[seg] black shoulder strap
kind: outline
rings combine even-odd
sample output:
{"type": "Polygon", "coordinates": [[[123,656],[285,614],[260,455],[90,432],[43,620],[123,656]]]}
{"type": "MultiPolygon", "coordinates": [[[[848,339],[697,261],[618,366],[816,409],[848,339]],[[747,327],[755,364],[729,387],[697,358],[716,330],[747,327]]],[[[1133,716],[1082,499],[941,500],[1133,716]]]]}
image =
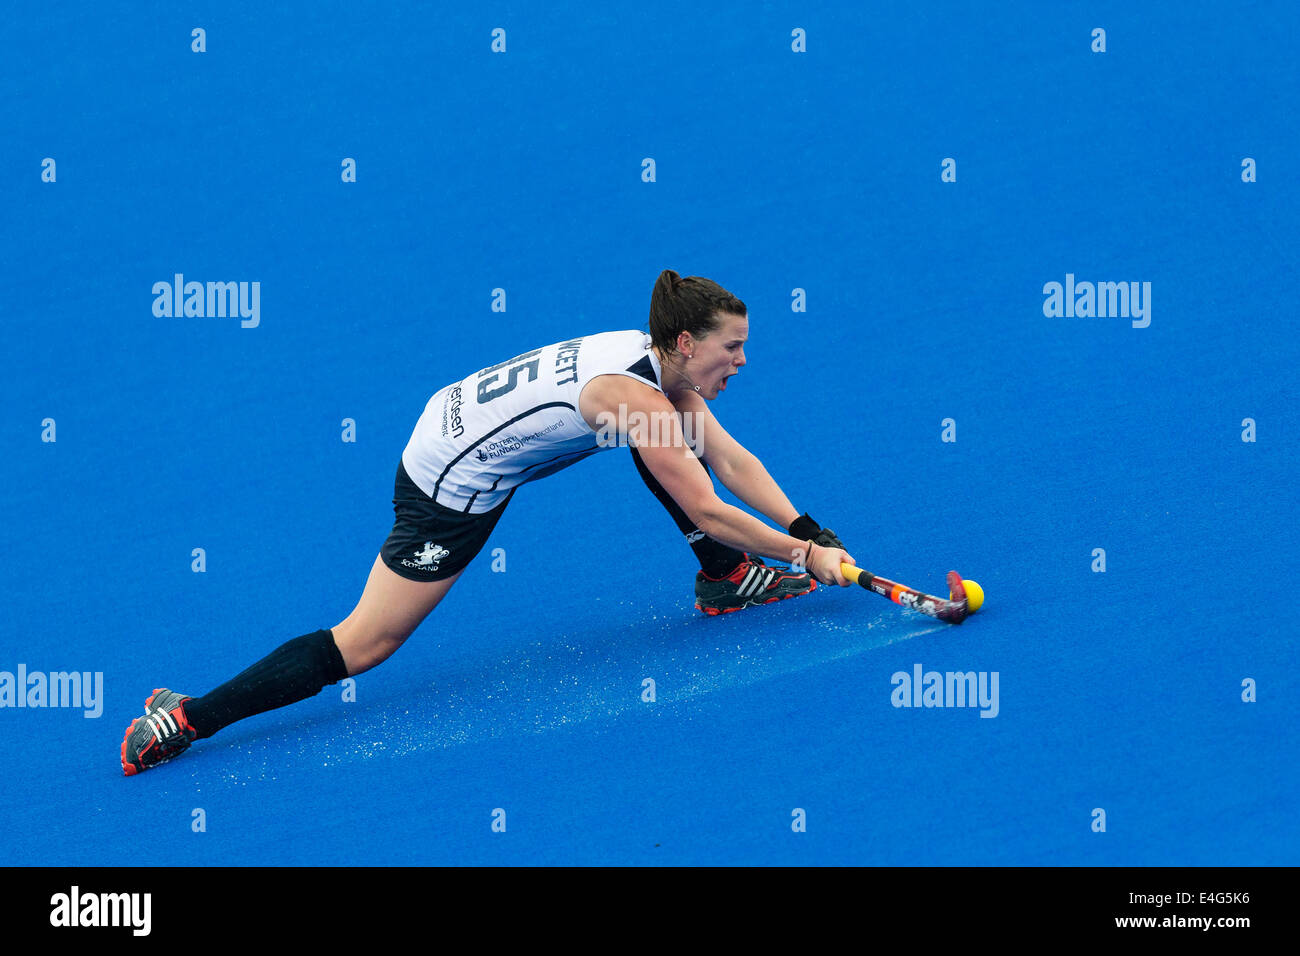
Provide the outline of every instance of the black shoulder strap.
{"type": "Polygon", "coordinates": [[[644,356],[626,370],[637,375],[645,379],[656,386],[660,384],[654,372],[653,366],[650,360],[649,356],[644,356]]]}

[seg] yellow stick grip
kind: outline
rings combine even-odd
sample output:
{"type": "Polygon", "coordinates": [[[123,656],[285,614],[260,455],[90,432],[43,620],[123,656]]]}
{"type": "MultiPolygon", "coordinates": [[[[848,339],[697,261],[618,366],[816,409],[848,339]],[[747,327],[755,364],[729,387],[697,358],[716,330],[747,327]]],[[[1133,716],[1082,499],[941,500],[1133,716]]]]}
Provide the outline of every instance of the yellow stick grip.
{"type": "Polygon", "coordinates": [[[859,579],[862,572],[862,570],[847,563],[842,562],[840,570],[843,576],[854,583],[861,583],[859,579]]]}

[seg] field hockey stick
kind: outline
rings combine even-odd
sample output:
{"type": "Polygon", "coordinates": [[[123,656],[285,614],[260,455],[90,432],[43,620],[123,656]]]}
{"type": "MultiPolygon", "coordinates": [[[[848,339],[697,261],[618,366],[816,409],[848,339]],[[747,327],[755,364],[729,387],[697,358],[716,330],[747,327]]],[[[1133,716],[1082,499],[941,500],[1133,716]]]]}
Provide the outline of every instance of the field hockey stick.
{"type": "Polygon", "coordinates": [[[967,594],[966,583],[956,571],[947,572],[947,581],[950,592],[950,600],[941,599],[875,575],[846,563],[841,563],[841,572],[846,578],[859,584],[864,588],[888,598],[898,604],[952,624],[960,624],[982,604],[982,589],[979,590],[979,602],[972,608],[967,594]]]}

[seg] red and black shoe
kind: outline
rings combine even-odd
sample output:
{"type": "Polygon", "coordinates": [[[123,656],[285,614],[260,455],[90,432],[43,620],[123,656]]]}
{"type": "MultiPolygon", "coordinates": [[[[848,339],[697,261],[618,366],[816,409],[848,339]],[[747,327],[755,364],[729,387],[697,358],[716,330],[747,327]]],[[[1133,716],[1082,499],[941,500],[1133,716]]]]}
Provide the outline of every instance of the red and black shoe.
{"type": "Polygon", "coordinates": [[[732,572],[721,578],[711,578],[702,571],[697,573],[695,585],[696,601],[695,607],[709,615],[716,615],[737,611],[752,605],[765,604],[810,593],[816,588],[817,582],[809,572],[797,573],[787,567],[766,565],[760,557],[746,554],[745,559],[732,572]]]}
{"type": "Polygon", "coordinates": [[[144,714],[134,720],[125,733],[121,749],[121,761],[125,775],[133,775],[172,759],[186,750],[197,737],[197,732],[189,723],[185,715],[183,704],[192,698],[164,689],[156,689],[146,701],[144,714]]]}

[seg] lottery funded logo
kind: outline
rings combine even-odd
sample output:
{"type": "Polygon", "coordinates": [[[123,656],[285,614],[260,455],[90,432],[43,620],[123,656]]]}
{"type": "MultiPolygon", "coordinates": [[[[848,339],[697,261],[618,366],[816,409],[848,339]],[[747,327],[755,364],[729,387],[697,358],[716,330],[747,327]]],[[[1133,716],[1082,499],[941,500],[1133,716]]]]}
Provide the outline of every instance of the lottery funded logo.
{"type": "Polygon", "coordinates": [[[563,421],[555,421],[544,428],[532,433],[520,436],[507,436],[480,446],[475,451],[475,456],[479,462],[483,463],[500,458],[522,449],[527,445],[542,438],[562,427],[563,421]]]}

